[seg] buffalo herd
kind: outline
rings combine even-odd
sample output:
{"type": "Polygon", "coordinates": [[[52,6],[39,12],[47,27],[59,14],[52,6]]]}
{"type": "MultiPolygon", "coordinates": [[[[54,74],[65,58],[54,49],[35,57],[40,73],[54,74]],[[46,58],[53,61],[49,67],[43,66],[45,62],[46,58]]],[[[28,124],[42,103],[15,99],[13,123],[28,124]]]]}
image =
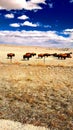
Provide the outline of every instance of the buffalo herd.
{"type": "MultiPolygon", "coordinates": [[[[43,58],[50,56],[57,57],[57,58],[62,60],[63,58],[65,60],[67,58],[72,58],[71,54],[73,53],[71,52],[67,53],[58,53],[60,54],[55,53],[51,54],[47,53],[42,53],[38,54],[38,58],[42,58],[45,57],[43,58]]],[[[27,52],[29,53],[25,53],[23,56],[23,60],[28,60],[34,56],[36,56],[36,53],[32,52],[27,52]]],[[[12,59],[15,55],[14,53],[8,53],[7,56],[8,59],[12,59]]]]}

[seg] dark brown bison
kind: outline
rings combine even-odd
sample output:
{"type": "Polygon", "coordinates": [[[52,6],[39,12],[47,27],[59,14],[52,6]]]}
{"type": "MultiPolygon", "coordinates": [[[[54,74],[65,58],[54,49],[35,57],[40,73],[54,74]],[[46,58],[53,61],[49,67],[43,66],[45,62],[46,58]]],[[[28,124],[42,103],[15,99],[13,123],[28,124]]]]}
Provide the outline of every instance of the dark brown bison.
{"type": "Polygon", "coordinates": [[[64,54],[60,53],[62,54],[57,54],[58,59],[61,58],[61,59],[72,58],[71,54],[73,53],[71,52],[69,53],[62,53],[64,54]]]}
{"type": "Polygon", "coordinates": [[[32,52],[31,54],[32,56],[36,56],[36,53],[32,52]]]}
{"type": "Polygon", "coordinates": [[[23,55],[23,59],[25,59],[29,60],[30,57],[31,59],[32,55],[29,53],[27,53],[23,55]]]}
{"type": "Polygon", "coordinates": [[[58,54],[56,53],[51,54],[52,56],[57,57],[58,54]]]}
{"type": "Polygon", "coordinates": [[[62,58],[61,59],[71,58],[71,55],[66,53],[62,54],[61,52],[61,54],[57,54],[58,59],[62,58]]]}
{"type": "Polygon", "coordinates": [[[67,54],[67,58],[72,58],[72,55],[71,57],[72,52],[68,53],[64,53],[67,54]]]}
{"type": "Polygon", "coordinates": [[[46,57],[50,56],[52,55],[48,53],[44,53],[43,56],[46,57]]]}
{"type": "Polygon", "coordinates": [[[44,54],[38,54],[38,58],[43,58],[44,56],[44,54]]]}
{"type": "Polygon", "coordinates": [[[72,52],[68,53],[64,53],[56,54],[58,53],[53,53],[52,56],[57,57],[59,58],[57,59],[62,59],[71,58],[72,56],[71,57],[72,52]]]}
{"type": "Polygon", "coordinates": [[[62,54],[57,54],[58,59],[62,58],[60,59],[66,59],[67,58],[67,54],[64,54],[60,53],[62,54]]]}
{"type": "Polygon", "coordinates": [[[7,54],[7,58],[13,59],[11,58],[14,57],[16,55],[13,53],[9,53],[7,54]]]}
{"type": "Polygon", "coordinates": [[[33,52],[29,52],[27,53],[26,54],[26,55],[29,54],[32,56],[35,56],[37,54],[33,52]]]}
{"type": "Polygon", "coordinates": [[[38,58],[41,58],[51,56],[51,54],[47,53],[41,54],[43,53],[39,54],[38,53],[38,58]]]}

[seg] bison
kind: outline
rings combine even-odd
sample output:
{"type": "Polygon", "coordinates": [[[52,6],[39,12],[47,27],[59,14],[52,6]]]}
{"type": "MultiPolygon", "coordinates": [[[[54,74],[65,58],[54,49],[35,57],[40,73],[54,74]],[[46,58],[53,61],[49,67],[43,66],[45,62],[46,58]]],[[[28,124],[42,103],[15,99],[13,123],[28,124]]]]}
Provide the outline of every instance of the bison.
{"type": "Polygon", "coordinates": [[[62,59],[71,58],[71,57],[70,53],[62,53],[64,54],[60,53],[62,54],[57,54],[58,59],[61,58],[62,59]]]}
{"type": "Polygon", "coordinates": [[[36,53],[32,52],[31,54],[32,56],[36,56],[36,53]]]}
{"type": "Polygon", "coordinates": [[[58,57],[58,59],[62,59],[71,58],[71,56],[72,52],[68,53],[63,53],[57,54],[58,53],[51,54],[55,57],[58,57]]]}
{"type": "Polygon", "coordinates": [[[26,54],[26,55],[29,54],[32,56],[35,56],[37,54],[33,52],[29,52],[27,53],[26,54]]]}
{"type": "Polygon", "coordinates": [[[32,56],[29,52],[27,55],[27,53],[23,55],[23,59],[25,59],[30,60],[28,59],[32,57],[32,56]]]}
{"type": "Polygon", "coordinates": [[[62,54],[57,54],[58,59],[62,58],[60,59],[66,59],[67,58],[67,54],[64,54],[60,53],[62,54]]]}
{"type": "Polygon", "coordinates": [[[44,54],[38,54],[38,58],[43,58],[44,56],[44,54]]]}
{"type": "Polygon", "coordinates": [[[52,55],[48,53],[44,53],[43,56],[45,57],[46,56],[47,57],[52,55]]]}
{"type": "Polygon", "coordinates": [[[67,54],[67,58],[72,58],[72,55],[71,57],[72,52],[68,53],[64,53],[67,54]]]}
{"type": "Polygon", "coordinates": [[[50,54],[54,57],[57,57],[58,54],[56,53],[50,54]]]}
{"type": "Polygon", "coordinates": [[[13,53],[9,53],[7,54],[7,58],[13,59],[11,58],[14,57],[16,55],[13,53]]]}
{"type": "Polygon", "coordinates": [[[51,56],[51,54],[47,53],[43,53],[45,54],[38,54],[38,58],[41,58],[51,56]]]}

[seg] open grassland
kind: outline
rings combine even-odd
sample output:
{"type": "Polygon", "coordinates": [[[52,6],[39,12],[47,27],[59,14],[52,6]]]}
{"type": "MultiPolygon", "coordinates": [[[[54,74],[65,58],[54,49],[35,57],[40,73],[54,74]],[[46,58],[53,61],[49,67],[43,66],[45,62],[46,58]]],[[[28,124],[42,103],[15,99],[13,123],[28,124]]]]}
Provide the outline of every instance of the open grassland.
{"type": "Polygon", "coordinates": [[[0,119],[8,119],[21,122],[24,123],[32,124],[41,126],[45,126],[51,128],[55,130],[57,128],[62,130],[64,129],[65,130],[68,128],[71,130],[73,127],[73,67],[69,67],[65,66],[66,67],[60,66],[35,66],[27,65],[27,66],[12,64],[1,64],[0,67],[0,119]]]}
{"type": "MultiPolygon", "coordinates": [[[[6,49],[7,47],[3,48],[3,52],[1,49],[0,52],[2,51],[0,59],[0,119],[8,119],[21,122],[21,123],[25,124],[25,123],[39,126],[43,126],[47,127],[51,130],[73,130],[73,58],[64,60],[59,60],[55,58],[51,57],[46,58],[45,64],[43,59],[38,59],[34,57],[28,61],[25,61],[21,60],[21,59],[23,52],[19,50],[23,50],[23,48],[18,49],[20,48],[15,47],[13,48],[12,46],[13,51],[17,54],[15,58],[13,58],[12,63],[11,63],[9,59],[6,58],[6,54],[8,53],[8,46],[6,49]]],[[[39,52],[37,50],[37,53],[41,52],[46,51],[47,52],[44,48],[40,49],[39,47],[39,52]]],[[[53,50],[55,51],[54,52],[59,51],[60,53],[60,50],[53,50]]],[[[50,53],[53,51],[49,49],[50,53]]],[[[29,50],[24,49],[27,51],[31,51],[29,50]]]]}

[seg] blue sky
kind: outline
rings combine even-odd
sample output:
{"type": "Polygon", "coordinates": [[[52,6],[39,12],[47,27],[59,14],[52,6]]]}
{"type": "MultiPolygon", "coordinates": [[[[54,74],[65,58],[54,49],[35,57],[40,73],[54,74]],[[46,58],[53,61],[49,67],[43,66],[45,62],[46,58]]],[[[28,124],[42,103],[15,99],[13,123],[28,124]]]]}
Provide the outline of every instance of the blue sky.
{"type": "Polygon", "coordinates": [[[73,0],[0,0],[0,43],[8,44],[27,45],[41,46],[52,47],[72,47],[73,49],[73,0]]]}

